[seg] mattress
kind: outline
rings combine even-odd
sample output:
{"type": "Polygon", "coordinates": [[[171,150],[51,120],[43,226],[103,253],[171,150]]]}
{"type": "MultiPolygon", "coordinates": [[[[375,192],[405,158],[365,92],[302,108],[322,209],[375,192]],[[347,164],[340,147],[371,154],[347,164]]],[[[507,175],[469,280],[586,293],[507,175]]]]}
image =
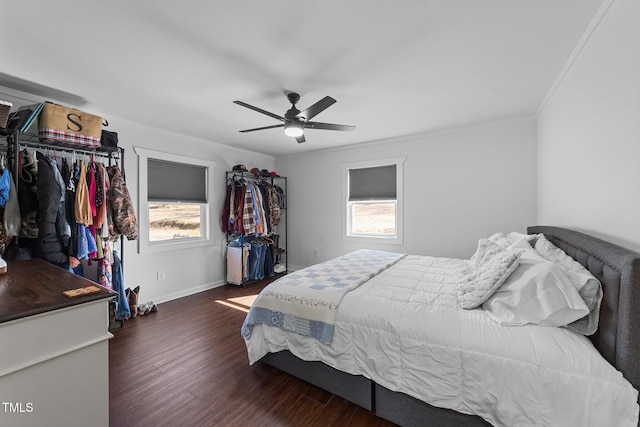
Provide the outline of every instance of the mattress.
{"type": "Polygon", "coordinates": [[[333,339],[330,344],[265,325],[255,325],[250,339],[246,340],[249,362],[254,363],[266,354],[287,349],[302,360],[319,361],[347,373],[366,376],[391,391],[399,391],[433,405],[479,416],[495,425],[603,426],[638,426],[637,392],[619,372],[603,359],[587,338],[567,329],[535,325],[500,326],[481,309],[465,310],[457,306],[457,283],[465,261],[456,259],[409,255],[344,296],[337,313],[333,339]]]}

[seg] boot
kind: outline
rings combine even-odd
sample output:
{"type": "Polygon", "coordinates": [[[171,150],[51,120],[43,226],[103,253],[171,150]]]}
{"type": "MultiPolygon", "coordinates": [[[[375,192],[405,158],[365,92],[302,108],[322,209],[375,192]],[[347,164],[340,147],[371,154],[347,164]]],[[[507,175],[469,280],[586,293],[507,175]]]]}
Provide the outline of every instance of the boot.
{"type": "Polygon", "coordinates": [[[125,292],[127,300],[128,301],[131,313],[131,318],[136,317],[138,310],[138,299],[140,288],[140,286],[138,286],[132,290],[127,288],[125,292]]]}
{"type": "Polygon", "coordinates": [[[115,311],[116,304],[114,301],[110,301],[109,306],[109,326],[114,325],[116,322],[116,309],[115,311]]]}

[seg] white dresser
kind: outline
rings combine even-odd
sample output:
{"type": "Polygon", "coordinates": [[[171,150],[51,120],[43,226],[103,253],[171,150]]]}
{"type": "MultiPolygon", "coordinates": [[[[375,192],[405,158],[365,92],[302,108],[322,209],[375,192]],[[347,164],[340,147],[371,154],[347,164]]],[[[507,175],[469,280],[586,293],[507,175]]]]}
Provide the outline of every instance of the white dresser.
{"type": "Polygon", "coordinates": [[[7,274],[0,276],[0,426],[83,426],[109,426],[109,379],[108,340],[113,336],[108,332],[109,316],[109,301],[115,293],[103,288],[89,294],[72,298],[64,295],[64,291],[92,286],[97,284],[41,260],[9,262],[7,274]]]}

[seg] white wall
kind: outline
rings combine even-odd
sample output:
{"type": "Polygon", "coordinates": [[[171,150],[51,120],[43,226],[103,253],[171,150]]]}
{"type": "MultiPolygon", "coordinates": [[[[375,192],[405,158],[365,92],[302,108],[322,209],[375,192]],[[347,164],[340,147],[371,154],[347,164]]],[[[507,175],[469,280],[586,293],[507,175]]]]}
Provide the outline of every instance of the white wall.
{"type": "Polygon", "coordinates": [[[640,49],[640,37],[640,2],[636,0],[604,1],[603,7],[560,77],[556,88],[549,96],[538,116],[538,222],[569,227],[599,236],[636,250],[640,250],[640,49]]]}
{"type": "MultiPolygon", "coordinates": [[[[530,117],[453,130],[306,154],[276,159],[276,170],[282,175],[288,177],[288,202],[289,264],[295,268],[304,267],[364,247],[408,253],[467,258],[474,252],[479,237],[498,231],[525,230],[526,226],[534,224],[536,211],[536,128],[534,118],[530,117]],[[342,219],[345,204],[341,195],[341,164],[394,157],[406,156],[404,167],[404,244],[398,245],[377,243],[361,244],[343,240],[342,219]],[[314,248],[318,250],[319,256],[313,257],[314,248]]],[[[314,143],[321,143],[319,130],[314,135],[314,143]]]]}
{"type": "MultiPolygon", "coordinates": [[[[288,178],[288,249],[290,266],[304,267],[364,246],[407,253],[467,257],[473,252],[478,237],[497,231],[521,230],[534,223],[565,226],[586,231],[640,251],[640,198],[636,196],[640,180],[640,50],[637,45],[640,35],[640,3],[636,0],[605,0],[601,9],[539,111],[537,119],[526,118],[366,144],[278,159],[139,125],[110,116],[111,129],[118,132],[126,153],[127,182],[137,207],[137,166],[133,146],[208,159],[216,162],[216,185],[211,213],[217,226],[224,195],[224,171],[239,163],[277,171],[288,178]],[[379,159],[406,155],[405,174],[404,244],[400,245],[360,244],[342,240],[342,221],[344,202],[341,198],[340,164],[379,159]],[[318,249],[319,257],[313,257],[313,249],[318,249]]],[[[125,286],[142,286],[142,300],[164,301],[223,283],[224,279],[222,234],[218,225],[214,230],[214,242],[210,247],[145,255],[137,254],[137,242],[127,242],[124,249],[125,286]],[[166,273],[165,281],[155,280],[158,269],[166,273]]],[[[322,133],[318,131],[313,137],[320,145],[322,133]]]]}
{"type": "Polygon", "coordinates": [[[137,242],[126,242],[124,260],[125,283],[127,287],[141,286],[141,302],[149,300],[160,302],[186,295],[225,283],[224,256],[223,250],[225,238],[220,225],[220,217],[226,191],[225,172],[237,164],[244,164],[249,168],[256,167],[263,169],[273,170],[276,161],[272,157],[244,150],[238,150],[228,146],[155,129],[124,121],[117,118],[110,118],[110,127],[118,131],[119,138],[126,151],[126,178],[128,186],[137,207],[138,197],[137,157],[132,146],[210,160],[216,162],[214,192],[211,204],[211,214],[214,218],[213,245],[205,247],[146,254],[137,254],[137,242]],[[166,280],[157,281],[158,270],[165,271],[166,280]]]}
{"type": "MultiPolygon", "coordinates": [[[[138,254],[138,241],[125,241],[123,256],[125,287],[141,286],[140,302],[149,301],[162,302],[220,285],[225,283],[223,246],[224,238],[220,225],[220,215],[225,196],[225,171],[230,170],[236,164],[244,164],[249,168],[256,167],[273,170],[276,161],[273,157],[234,148],[225,145],[172,133],[141,125],[116,117],[107,117],[110,125],[109,129],[118,132],[120,145],[125,149],[125,164],[126,182],[134,203],[137,217],[145,213],[139,211],[137,159],[133,146],[159,151],[210,160],[216,162],[211,214],[214,218],[213,243],[209,246],[195,249],[179,250],[148,254],[138,254]],[[165,280],[157,281],[158,270],[165,272],[165,280]]],[[[10,100],[16,105],[25,105],[25,99],[38,103],[42,99],[8,88],[0,88],[0,99],[10,100]]],[[[97,115],[101,112],[91,111],[97,115]]]]}

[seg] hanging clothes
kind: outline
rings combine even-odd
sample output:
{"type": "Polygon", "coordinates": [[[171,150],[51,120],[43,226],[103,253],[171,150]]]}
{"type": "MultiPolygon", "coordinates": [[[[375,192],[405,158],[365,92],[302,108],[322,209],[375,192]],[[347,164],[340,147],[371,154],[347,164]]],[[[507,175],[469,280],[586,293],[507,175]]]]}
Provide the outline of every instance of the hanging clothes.
{"type": "Polygon", "coordinates": [[[86,179],[87,172],[86,167],[83,161],[79,161],[79,164],[76,168],[76,185],[75,208],[75,219],[76,223],[87,226],[92,224],[92,213],[89,201],[89,191],[86,179]]]}
{"type": "Polygon", "coordinates": [[[71,227],[68,249],[68,253],[70,257],[70,263],[74,262],[71,258],[77,258],[78,248],[78,238],[75,215],[75,203],[76,195],[75,190],[77,181],[75,171],[75,165],[69,165],[67,159],[63,159],[62,164],[62,176],[66,184],[65,191],[65,208],[66,218],[71,227]]]}
{"type": "Polygon", "coordinates": [[[18,153],[18,191],[18,201],[20,209],[21,219],[21,227],[18,236],[30,239],[36,239],[38,235],[37,214],[38,216],[38,203],[36,195],[37,167],[37,160],[28,154],[26,150],[23,150],[18,153]]]}
{"type": "Polygon", "coordinates": [[[117,232],[125,236],[129,240],[135,240],[138,236],[138,230],[137,221],[133,205],[127,186],[118,166],[115,165],[106,167],[110,182],[110,187],[108,193],[109,202],[112,209],[114,228],[117,232]]]}
{"type": "Polygon", "coordinates": [[[87,170],[86,177],[88,192],[88,202],[91,213],[91,217],[92,219],[89,225],[93,225],[93,219],[96,215],[96,191],[95,168],[95,163],[92,159],[87,170]]]}
{"type": "Polygon", "coordinates": [[[284,191],[280,186],[274,185],[274,189],[275,189],[278,196],[279,202],[279,208],[281,209],[285,209],[286,207],[286,196],[284,191]]]}
{"type": "Polygon", "coordinates": [[[267,189],[269,193],[269,218],[270,230],[275,231],[276,227],[280,222],[281,218],[281,214],[278,193],[273,185],[267,185],[267,189]]]}
{"type": "Polygon", "coordinates": [[[109,241],[110,235],[114,229],[112,221],[110,217],[110,213],[111,209],[108,200],[109,189],[110,185],[109,181],[108,174],[104,165],[102,168],[103,172],[104,194],[104,200],[102,206],[103,216],[104,214],[103,223],[101,229],[101,236],[105,241],[109,241]]]}
{"type": "Polygon", "coordinates": [[[77,254],[75,255],[79,260],[90,259],[94,258],[97,250],[96,240],[90,229],[91,226],[87,227],[81,224],[76,224],[77,230],[77,254]]]}
{"type": "Polygon", "coordinates": [[[58,211],[56,219],[56,226],[58,235],[62,241],[62,243],[65,248],[68,246],[71,235],[71,228],[66,216],[66,186],[55,159],[51,159],[50,164],[54,178],[60,188],[60,198],[58,207],[58,211]]]}
{"type": "Polygon", "coordinates": [[[88,241],[90,238],[93,242],[93,246],[89,245],[89,259],[96,259],[98,255],[98,242],[95,228],[91,225],[87,227],[86,226],[87,237],[88,241]]]}
{"type": "Polygon", "coordinates": [[[113,277],[113,290],[118,293],[115,298],[116,304],[116,312],[115,316],[117,320],[127,320],[131,315],[130,308],[126,296],[124,284],[124,278],[122,270],[122,265],[117,251],[113,249],[113,262],[112,267],[113,277]]]}
{"type": "Polygon", "coordinates": [[[250,183],[245,185],[245,194],[242,212],[243,212],[242,217],[243,230],[245,235],[254,235],[256,232],[256,217],[254,209],[253,199],[252,194],[250,187],[250,183]]]}
{"type": "Polygon", "coordinates": [[[271,232],[269,227],[268,216],[268,203],[265,191],[262,183],[256,183],[255,186],[258,194],[259,212],[261,216],[261,221],[263,225],[263,232],[259,235],[266,236],[271,232]]]}
{"type": "Polygon", "coordinates": [[[106,187],[106,168],[101,164],[97,164],[95,169],[96,191],[95,199],[96,213],[93,219],[94,226],[98,229],[101,229],[104,223],[106,216],[106,205],[105,201],[106,187]]]}
{"type": "MultiPolygon", "coordinates": [[[[1,166],[2,170],[0,177],[0,207],[5,207],[6,204],[9,198],[10,192],[10,182],[11,178],[10,176],[9,169],[2,164],[1,166]]],[[[3,158],[4,160],[4,155],[3,158]]]]}
{"type": "Polygon", "coordinates": [[[111,246],[111,242],[105,242],[103,252],[104,252],[103,257],[99,260],[98,269],[98,276],[100,285],[109,289],[113,289],[112,272],[112,265],[113,259],[111,246]]]}
{"type": "Polygon", "coordinates": [[[284,209],[284,193],[281,188],[262,178],[258,179],[235,174],[227,180],[226,195],[220,218],[223,231],[234,237],[234,241],[228,242],[226,255],[227,269],[227,283],[239,285],[251,280],[261,280],[275,275],[276,264],[283,251],[276,242],[279,236],[275,234],[277,225],[281,222],[281,209],[284,209]]]}
{"type": "Polygon", "coordinates": [[[13,237],[18,236],[21,224],[20,208],[18,200],[18,195],[13,178],[10,173],[9,181],[10,185],[10,190],[9,197],[5,206],[3,221],[4,229],[8,237],[13,237]]]}
{"type": "Polygon", "coordinates": [[[231,230],[235,221],[235,216],[232,208],[234,201],[234,191],[235,183],[228,183],[226,189],[225,200],[223,204],[223,208],[221,213],[220,220],[221,227],[223,232],[227,232],[231,230]]]}
{"type": "Polygon", "coordinates": [[[68,256],[65,245],[58,233],[57,223],[60,212],[60,203],[63,190],[55,177],[52,165],[49,160],[41,153],[37,151],[36,155],[39,166],[37,174],[38,178],[36,193],[38,205],[38,233],[36,243],[33,250],[36,256],[66,269],[68,268],[68,256]]]}
{"type": "Polygon", "coordinates": [[[244,231],[244,226],[245,222],[244,217],[244,206],[246,194],[246,185],[242,182],[238,182],[234,184],[234,189],[232,195],[234,195],[233,202],[233,219],[232,227],[234,234],[237,233],[242,234],[244,231]]]}
{"type": "Polygon", "coordinates": [[[233,176],[227,184],[225,200],[221,214],[221,220],[222,230],[232,235],[259,236],[267,236],[276,232],[276,227],[281,221],[281,209],[284,209],[284,193],[281,188],[263,180],[257,181],[247,180],[233,176]]]}

